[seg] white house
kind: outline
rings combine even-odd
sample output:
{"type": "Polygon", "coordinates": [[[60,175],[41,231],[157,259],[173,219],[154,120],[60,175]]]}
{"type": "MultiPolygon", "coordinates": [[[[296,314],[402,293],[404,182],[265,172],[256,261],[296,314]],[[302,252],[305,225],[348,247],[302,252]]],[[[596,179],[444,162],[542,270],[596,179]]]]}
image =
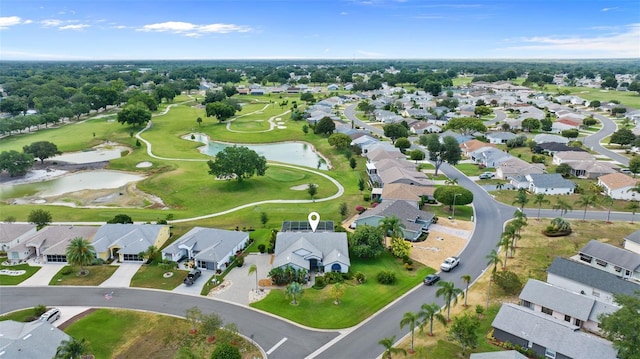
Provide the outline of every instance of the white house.
{"type": "Polygon", "coordinates": [[[611,173],[598,177],[598,184],[604,188],[606,194],[614,199],[627,200],[634,200],[640,199],[640,193],[631,190],[637,186],[639,180],[631,177],[622,173],[611,173]]]}
{"type": "Polygon", "coordinates": [[[624,239],[624,248],[635,253],[640,254],[640,230],[639,230],[627,235],[624,239]]]}
{"type": "Polygon", "coordinates": [[[593,267],[610,273],[625,279],[633,280],[640,283],[640,254],[621,248],[594,240],[590,240],[579,252],[579,259],[583,262],[593,267]]]}
{"type": "Polygon", "coordinates": [[[347,273],[349,269],[350,265],[347,236],[346,232],[278,232],[276,239],[276,243],[274,251],[273,268],[285,267],[289,266],[297,270],[304,269],[310,272],[336,272],[347,273]]]}
{"type": "Polygon", "coordinates": [[[514,139],[518,137],[519,136],[511,132],[490,132],[485,135],[485,136],[489,141],[489,143],[494,144],[505,144],[510,140],[514,139]]]}
{"type": "Polygon", "coordinates": [[[530,174],[525,176],[529,183],[528,191],[535,194],[543,193],[548,195],[563,194],[572,194],[575,189],[575,185],[572,181],[565,179],[559,174],[530,174]]]}
{"type": "Polygon", "coordinates": [[[6,252],[10,248],[15,246],[29,237],[34,235],[36,232],[36,225],[30,224],[2,223],[0,223],[0,250],[6,252]]]}

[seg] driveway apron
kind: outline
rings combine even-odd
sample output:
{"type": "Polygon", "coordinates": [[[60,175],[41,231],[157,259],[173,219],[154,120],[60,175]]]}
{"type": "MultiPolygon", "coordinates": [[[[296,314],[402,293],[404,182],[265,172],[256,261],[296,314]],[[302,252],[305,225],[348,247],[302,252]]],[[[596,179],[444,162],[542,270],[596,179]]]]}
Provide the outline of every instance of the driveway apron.
{"type": "Polygon", "coordinates": [[[118,269],[114,272],[112,276],[100,284],[100,287],[129,287],[131,282],[132,277],[134,276],[141,266],[143,264],[137,263],[122,263],[118,265],[118,269]]]}

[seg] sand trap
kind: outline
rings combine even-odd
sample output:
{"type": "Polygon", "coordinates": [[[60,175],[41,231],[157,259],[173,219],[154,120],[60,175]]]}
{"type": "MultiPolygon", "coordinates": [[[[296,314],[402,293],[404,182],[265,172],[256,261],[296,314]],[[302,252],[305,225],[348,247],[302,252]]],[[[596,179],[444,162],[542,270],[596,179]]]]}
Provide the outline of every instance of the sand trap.
{"type": "Polygon", "coordinates": [[[47,161],[58,161],[79,164],[107,161],[120,158],[122,152],[128,149],[127,147],[111,143],[109,143],[94,147],[94,149],[88,151],[72,152],[52,157],[47,161]]]}
{"type": "Polygon", "coordinates": [[[277,126],[278,129],[285,129],[288,127],[284,126],[277,126]]]}
{"type": "MultiPolygon", "coordinates": [[[[309,185],[307,184],[303,184],[301,185],[290,187],[291,190],[301,191],[303,190],[307,190],[309,187],[309,185]]],[[[316,186],[317,187],[318,187],[317,183],[316,186]]]]}
{"type": "Polygon", "coordinates": [[[144,161],[139,163],[135,166],[138,168],[148,168],[153,166],[153,163],[152,163],[148,161],[144,161]]]}

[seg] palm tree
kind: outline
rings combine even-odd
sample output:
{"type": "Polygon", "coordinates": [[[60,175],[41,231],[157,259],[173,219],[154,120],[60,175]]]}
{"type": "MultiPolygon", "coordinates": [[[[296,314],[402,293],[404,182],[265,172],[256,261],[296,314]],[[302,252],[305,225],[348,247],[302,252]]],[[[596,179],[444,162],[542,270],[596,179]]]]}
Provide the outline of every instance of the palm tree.
{"type": "Polygon", "coordinates": [[[485,258],[489,260],[488,261],[487,265],[490,266],[492,265],[493,267],[488,288],[487,297],[486,308],[488,309],[490,297],[490,293],[491,285],[494,276],[497,270],[497,266],[502,263],[502,261],[499,256],[499,255],[494,248],[485,258]]]}
{"type": "Polygon", "coordinates": [[[572,211],[573,209],[568,203],[560,198],[557,198],[556,204],[554,205],[553,206],[553,210],[559,210],[561,214],[561,217],[569,211],[572,211]]]}
{"type": "Polygon", "coordinates": [[[57,348],[56,353],[53,359],[73,359],[80,358],[89,351],[89,347],[84,338],[80,340],[76,340],[74,337],[69,340],[63,340],[57,348]]]}
{"type": "Polygon", "coordinates": [[[495,187],[497,191],[498,190],[502,190],[504,186],[505,183],[503,182],[498,182],[495,187]]]}
{"type": "Polygon", "coordinates": [[[466,275],[461,276],[461,278],[465,284],[465,291],[464,296],[465,298],[464,307],[467,307],[467,300],[469,285],[472,278],[471,277],[469,274],[464,274],[466,275]]]}
{"type": "Polygon", "coordinates": [[[529,200],[525,189],[521,188],[522,189],[519,189],[517,194],[512,204],[516,204],[520,205],[520,210],[523,211],[524,207],[528,202],[529,200]]]}
{"type": "Polygon", "coordinates": [[[542,205],[550,203],[550,201],[544,197],[547,196],[543,193],[539,193],[534,196],[534,204],[537,204],[538,206],[538,215],[537,217],[539,222],[540,218],[540,213],[542,205]]]}
{"type": "Polygon", "coordinates": [[[604,196],[601,201],[602,201],[602,204],[608,207],[608,210],[606,223],[611,223],[610,220],[610,216],[612,208],[613,205],[615,201],[614,200],[611,196],[607,195],[604,195],[604,196]]]}
{"type": "Polygon", "coordinates": [[[597,198],[595,194],[582,194],[576,204],[577,204],[584,207],[583,221],[585,221],[586,217],[587,208],[597,203],[597,198]]]}
{"type": "Polygon", "coordinates": [[[638,209],[640,209],[640,204],[639,206],[638,201],[633,200],[627,207],[627,209],[630,209],[632,213],[632,217],[631,222],[633,225],[635,215],[638,209]]]}
{"type": "Polygon", "coordinates": [[[66,250],[66,258],[68,263],[72,265],[80,265],[80,273],[85,273],[84,266],[92,263],[96,259],[95,251],[94,247],[86,240],[81,237],[77,237],[71,240],[66,250]]]}
{"type": "Polygon", "coordinates": [[[626,191],[628,192],[634,192],[640,194],[640,181],[639,181],[631,188],[626,191]]]}
{"type": "Polygon", "coordinates": [[[447,322],[445,317],[440,313],[440,307],[436,303],[426,304],[426,303],[421,306],[421,310],[418,315],[425,320],[420,324],[420,328],[421,332],[422,332],[427,321],[430,323],[429,336],[433,336],[433,323],[435,319],[442,323],[442,324],[446,326],[447,322]]]}
{"type": "Polygon", "coordinates": [[[290,283],[286,288],[286,295],[292,297],[293,299],[293,303],[291,304],[297,305],[297,296],[301,294],[302,294],[302,287],[299,283],[295,282],[290,283]]]}
{"type": "Polygon", "coordinates": [[[404,238],[404,234],[403,230],[405,226],[398,217],[394,215],[390,217],[385,217],[379,221],[379,227],[382,228],[386,236],[389,236],[393,238],[404,238]]]}
{"type": "Polygon", "coordinates": [[[505,258],[503,262],[503,269],[506,269],[507,262],[509,251],[512,246],[513,240],[511,234],[511,233],[504,232],[501,234],[500,241],[496,244],[498,245],[495,246],[500,247],[504,250],[505,254],[505,258]]]}
{"type": "Polygon", "coordinates": [[[248,275],[255,273],[256,279],[256,292],[258,289],[258,268],[256,264],[251,264],[249,268],[248,269],[248,275]]]}
{"type": "Polygon", "coordinates": [[[414,348],[414,331],[416,322],[420,319],[420,317],[419,313],[410,312],[406,312],[400,322],[400,329],[402,329],[405,325],[409,325],[411,329],[411,352],[413,352],[414,348]]]}
{"type": "Polygon", "coordinates": [[[445,184],[448,185],[457,185],[458,183],[458,179],[456,178],[448,178],[445,180],[445,184]]]}
{"type": "Polygon", "coordinates": [[[405,355],[406,357],[406,350],[405,350],[401,348],[397,348],[393,347],[393,346],[395,342],[395,334],[394,336],[386,338],[384,338],[378,342],[381,345],[386,349],[383,353],[382,357],[387,359],[391,359],[393,354],[397,353],[401,353],[405,355]]]}
{"type": "Polygon", "coordinates": [[[153,245],[152,245],[147,248],[147,250],[140,253],[139,252],[139,257],[143,258],[145,262],[145,263],[149,263],[153,261],[153,259],[157,256],[159,252],[155,246],[153,245]]]}
{"type": "Polygon", "coordinates": [[[445,305],[447,309],[447,321],[450,321],[450,314],[451,304],[456,305],[458,300],[459,295],[465,296],[462,290],[455,287],[455,284],[451,281],[448,282],[444,281],[442,282],[438,282],[437,284],[440,288],[436,292],[436,297],[438,298],[442,296],[445,301],[445,305]]]}

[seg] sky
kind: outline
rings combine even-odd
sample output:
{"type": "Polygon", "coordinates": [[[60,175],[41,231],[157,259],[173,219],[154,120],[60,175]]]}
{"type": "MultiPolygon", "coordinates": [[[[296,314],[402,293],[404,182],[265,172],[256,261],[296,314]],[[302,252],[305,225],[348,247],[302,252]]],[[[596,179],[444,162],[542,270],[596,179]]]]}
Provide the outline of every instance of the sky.
{"type": "Polygon", "coordinates": [[[150,0],[1,0],[0,5],[0,60],[146,60],[221,59],[557,59],[640,58],[640,0],[476,0],[150,0]]]}

